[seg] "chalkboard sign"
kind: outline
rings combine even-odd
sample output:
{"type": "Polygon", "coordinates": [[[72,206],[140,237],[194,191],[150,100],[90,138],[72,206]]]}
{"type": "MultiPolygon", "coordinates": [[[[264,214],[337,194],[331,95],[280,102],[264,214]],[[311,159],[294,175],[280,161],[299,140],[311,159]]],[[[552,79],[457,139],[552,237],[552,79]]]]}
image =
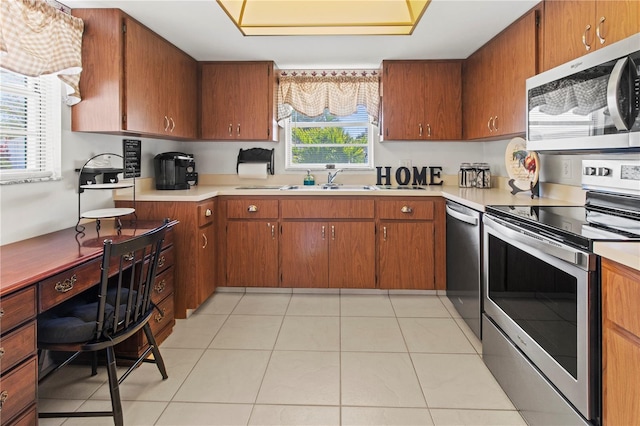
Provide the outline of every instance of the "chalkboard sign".
{"type": "Polygon", "coordinates": [[[124,169],[123,178],[141,177],[141,140],[123,139],[123,149],[124,169]]]}

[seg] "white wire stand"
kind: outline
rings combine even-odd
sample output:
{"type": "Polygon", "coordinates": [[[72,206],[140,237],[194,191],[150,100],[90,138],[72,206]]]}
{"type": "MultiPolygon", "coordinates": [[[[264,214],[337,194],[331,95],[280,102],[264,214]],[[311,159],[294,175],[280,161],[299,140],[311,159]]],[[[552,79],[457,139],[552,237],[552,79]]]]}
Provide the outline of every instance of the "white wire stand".
{"type": "Polygon", "coordinates": [[[112,218],[116,220],[116,228],[119,235],[122,227],[121,217],[133,214],[137,221],[137,216],[135,212],[136,203],[135,170],[133,170],[131,181],[120,182],[117,175],[125,172],[123,168],[115,168],[111,166],[110,161],[98,160],[101,156],[108,160],[108,156],[117,157],[123,159],[122,155],[111,153],[101,153],[90,158],[78,171],[79,175],[78,182],[78,220],[75,228],[78,233],[84,232],[85,226],[80,223],[83,219],[93,219],[96,223],[96,231],[99,232],[101,227],[101,219],[112,218]],[[81,205],[81,198],[85,190],[113,190],[133,187],[133,208],[108,208],[83,211],[81,205]],[[96,179],[99,175],[102,177],[100,182],[96,179]]]}

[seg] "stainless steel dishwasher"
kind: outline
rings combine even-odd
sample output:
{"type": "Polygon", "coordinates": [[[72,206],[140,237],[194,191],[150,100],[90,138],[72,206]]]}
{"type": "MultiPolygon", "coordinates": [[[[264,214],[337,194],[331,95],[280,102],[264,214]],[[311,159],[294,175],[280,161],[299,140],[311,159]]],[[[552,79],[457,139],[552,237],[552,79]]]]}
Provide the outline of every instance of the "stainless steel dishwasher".
{"type": "Polygon", "coordinates": [[[453,304],[460,315],[479,338],[481,338],[482,286],[481,264],[482,246],[481,242],[482,236],[482,213],[457,203],[447,200],[446,205],[446,248],[447,296],[453,304]]]}

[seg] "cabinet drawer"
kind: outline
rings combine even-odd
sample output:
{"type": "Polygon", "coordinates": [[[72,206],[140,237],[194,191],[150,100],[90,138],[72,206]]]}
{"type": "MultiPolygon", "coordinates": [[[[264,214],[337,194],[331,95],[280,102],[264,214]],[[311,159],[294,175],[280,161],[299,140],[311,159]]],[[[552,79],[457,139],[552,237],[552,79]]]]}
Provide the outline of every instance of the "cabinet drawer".
{"type": "Polygon", "coordinates": [[[35,317],[37,313],[36,306],[36,289],[34,285],[30,287],[0,299],[0,332],[8,331],[26,321],[35,317]]]}
{"type": "Polygon", "coordinates": [[[93,286],[100,281],[100,272],[101,257],[77,267],[68,270],[52,277],[44,280],[39,283],[40,301],[39,312],[43,312],[51,308],[93,286]]]}
{"type": "Polygon", "coordinates": [[[0,393],[1,397],[4,401],[1,408],[2,420],[3,424],[8,423],[10,420],[36,401],[37,371],[37,366],[36,357],[34,356],[21,365],[2,377],[2,381],[0,385],[0,393]]]}
{"type": "Polygon", "coordinates": [[[11,426],[32,426],[38,424],[36,407],[34,404],[33,406],[15,420],[15,421],[11,423],[11,426]]]}
{"type": "Polygon", "coordinates": [[[168,324],[172,324],[174,321],[174,308],[173,297],[166,297],[163,301],[158,304],[158,308],[160,312],[155,308],[149,323],[154,336],[158,335],[160,330],[164,329],[168,324]]]}
{"type": "Polygon", "coordinates": [[[35,321],[31,321],[30,323],[12,332],[0,337],[0,373],[3,373],[35,353],[37,344],[36,339],[36,325],[35,321]]]}
{"type": "Polygon", "coordinates": [[[411,199],[401,199],[399,200],[381,200],[377,201],[376,206],[377,217],[380,219],[417,220],[434,220],[434,202],[432,201],[411,199]]]}
{"type": "Polygon", "coordinates": [[[278,219],[278,200],[246,199],[240,200],[227,200],[227,218],[238,219],[249,219],[253,218],[258,219],[278,219]]]}
{"type": "Polygon", "coordinates": [[[317,219],[359,219],[374,218],[374,200],[340,199],[307,199],[305,200],[281,200],[282,217],[289,219],[304,219],[308,218],[317,219]]]}
{"type": "Polygon", "coordinates": [[[157,275],[154,284],[152,291],[152,301],[157,304],[165,297],[173,292],[173,284],[174,276],[173,269],[168,269],[161,273],[157,275]]]}
{"type": "Polygon", "coordinates": [[[209,224],[213,222],[214,200],[210,200],[205,202],[198,204],[197,208],[198,214],[198,226],[201,227],[209,224]]]}

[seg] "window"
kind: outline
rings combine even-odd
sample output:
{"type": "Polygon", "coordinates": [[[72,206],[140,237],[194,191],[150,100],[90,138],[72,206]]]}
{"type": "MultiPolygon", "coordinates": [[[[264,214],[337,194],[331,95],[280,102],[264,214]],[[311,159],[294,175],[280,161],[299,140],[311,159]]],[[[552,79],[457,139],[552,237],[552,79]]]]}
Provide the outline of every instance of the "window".
{"type": "Polygon", "coordinates": [[[347,116],[337,116],[330,114],[327,109],[320,117],[308,117],[296,111],[285,122],[286,144],[286,169],[305,169],[324,168],[326,164],[335,164],[337,168],[352,169],[373,169],[373,138],[375,131],[364,106],[359,105],[357,110],[354,114],[347,116]]]}
{"type": "Polygon", "coordinates": [[[55,76],[27,77],[0,68],[0,184],[60,179],[61,99],[60,80],[55,76]]]}

